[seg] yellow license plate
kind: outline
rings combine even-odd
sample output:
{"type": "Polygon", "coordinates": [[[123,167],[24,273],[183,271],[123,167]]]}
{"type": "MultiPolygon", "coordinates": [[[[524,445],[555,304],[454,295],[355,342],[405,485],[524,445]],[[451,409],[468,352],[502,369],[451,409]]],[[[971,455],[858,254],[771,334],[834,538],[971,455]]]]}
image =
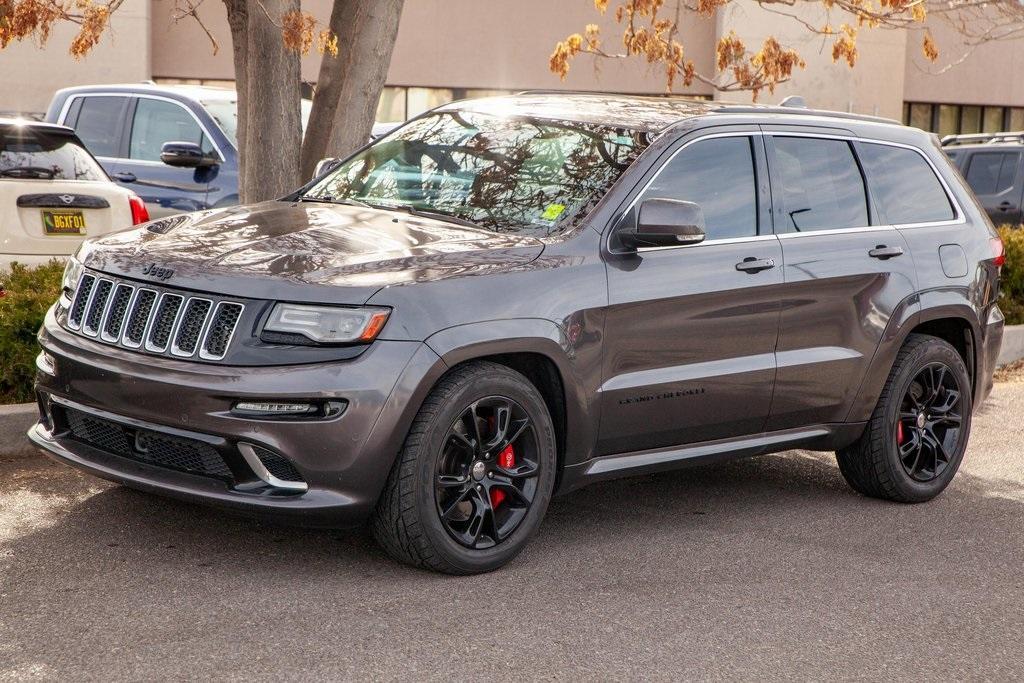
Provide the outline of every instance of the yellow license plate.
{"type": "Polygon", "coordinates": [[[86,235],[86,222],[82,211],[64,210],[42,210],[42,217],[45,235],[86,235]]]}

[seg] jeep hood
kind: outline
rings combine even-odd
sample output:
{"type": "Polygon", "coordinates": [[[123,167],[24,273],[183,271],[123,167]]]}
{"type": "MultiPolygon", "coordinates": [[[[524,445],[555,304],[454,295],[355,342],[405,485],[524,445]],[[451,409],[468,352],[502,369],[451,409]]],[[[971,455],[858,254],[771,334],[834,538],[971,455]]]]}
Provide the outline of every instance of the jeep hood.
{"type": "Polygon", "coordinates": [[[169,217],[133,229],[84,243],[78,258],[88,267],[114,275],[224,295],[265,299],[362,304],[382,287],[500,272],[525,265],[540,256],[544,244],[533,238],[507,235],[392,211],[323,203],[271,201],[259,204],[169,217]]]}

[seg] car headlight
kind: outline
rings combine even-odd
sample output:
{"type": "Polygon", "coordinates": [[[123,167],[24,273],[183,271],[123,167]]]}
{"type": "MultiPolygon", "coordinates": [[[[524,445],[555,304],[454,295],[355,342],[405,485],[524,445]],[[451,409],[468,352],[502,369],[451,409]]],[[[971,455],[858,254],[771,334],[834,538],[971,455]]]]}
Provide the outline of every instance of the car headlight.
{"type": "Polygon", "coordinates": [[[62,279],[60,298],[60,303],[65,307],[70,307],[74,294],[83,271],[83,265],[75,257],[70,257],[67,262],[62,279]]]}
{"type": "Polygon", "coordinates": [[[315,342],[328,344],[338,343],[371,342],[377,337],[387,320],[390,309],[375,307],[354,307],[350,308],[278,303],[272,311],[264,327],[265,331],[289,334],[299,334],[315,342]]]}

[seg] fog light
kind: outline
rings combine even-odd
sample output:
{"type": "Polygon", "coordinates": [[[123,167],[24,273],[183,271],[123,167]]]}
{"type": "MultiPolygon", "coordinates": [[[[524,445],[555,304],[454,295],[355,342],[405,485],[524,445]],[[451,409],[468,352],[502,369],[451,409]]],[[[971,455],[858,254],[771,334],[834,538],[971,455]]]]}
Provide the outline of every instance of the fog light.
{"type": "Polygon", "coordinates": [[[288,416],[312,414],[318,412],[317,406],[313,404],[297,402],[289,403],[265,402],[239,402],[234,405],[232,412],[252,416],[288,416]]]}

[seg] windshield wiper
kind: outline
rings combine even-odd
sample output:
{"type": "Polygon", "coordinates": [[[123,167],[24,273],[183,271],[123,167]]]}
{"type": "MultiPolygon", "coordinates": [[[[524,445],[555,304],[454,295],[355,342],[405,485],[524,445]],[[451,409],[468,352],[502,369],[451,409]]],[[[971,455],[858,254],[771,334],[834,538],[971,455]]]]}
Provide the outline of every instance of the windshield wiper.
{"type": "Polygon", "coordinates": [[[402,211],[414,216],[444,221],[467,227],[476,228],[480,229],[480,225],[470,220],[454,215],[438,211],[417,208],[411,205],[400,205],[380,204],[375,208],[397,211],[402,211]]]}
{"type": "Polygon", "coordinates": [[[298,197],[298,201],[306,202],[325,203],[348,205],[357,206],[364,208],[377,208],[368,203],[361,200],[350,198],[344,198],[338,199],[328,196],[302,195],[298,197]]]}
{"type": "Polygon", "coordinates": [[[47,179],[52,179],[56,176],[57,172],[52,169],[44,167],[28,166],[14,167],[0,170],[0,176],[7,177],[34,177],[38,178],[43,177],[47,179]]]}
{"type": "Polygon", "coordinates": [[[414,216],[445,221],[467,227],[480,228],[478,224],[465,218],[442,212],[417,208],[413,206],[404,204],[370,203],[356,198],[342,198],[338,199],[327,196],[301,195],[298,201],[350,205],[373,209],[405,212],[414,216]]]}

